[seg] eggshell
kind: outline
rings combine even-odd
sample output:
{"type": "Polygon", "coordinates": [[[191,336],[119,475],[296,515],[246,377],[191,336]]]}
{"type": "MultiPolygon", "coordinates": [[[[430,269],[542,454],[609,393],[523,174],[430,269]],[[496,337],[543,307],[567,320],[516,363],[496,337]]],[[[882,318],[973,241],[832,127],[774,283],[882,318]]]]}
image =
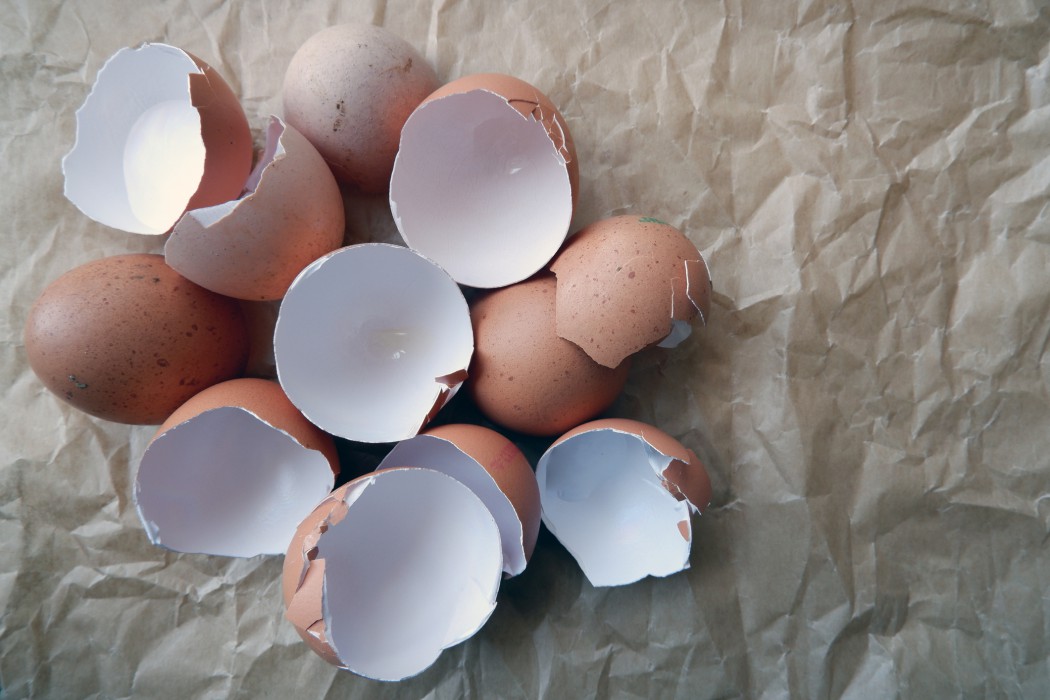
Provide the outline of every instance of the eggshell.
{"type": "Polygon", "coordinates": [[[576,345],[557,336],[555,329],[555,279],[549,275],[541,275],[527,281],[488,293],[476,300],[471,309],[476,347],[467,385],[471,395],[484,415],[497,424],[515,431],[535,435],[555,435],[581,423],[609,407],[623,389],[629,370],[629,359],[614,368],[603,367],[592,360],[576,345]]]}
{"type": "Polygon", "coordinates": [[[550,266],[557,277],[557,335],[578,344],[596,361],[607,367],[617,366],[624,358],[652,344],[672,347],[689,335],[691,319],[698,315],[705,324],[710,311],[711,281],[706,262],[693,243],[676,228],[650,217],[618,216],[591,224],[572,237],[550,266]]]}
{"type": "Polygon", "coordinates": [[[284,553],[299,522],[331,491],[340,466],[333,439],[308,422],[294,407],[276,382],[246,378],[219,383],[193,396],[163,423],[142,457],[135,481],[135,497],[138,514],[152,543],[177,551],[241,557],[284,553]]]}
{"type": "Polygon", "coordinates": [[[248,334],[239,304],[187,281],[166,265],[160,255],[133,254],[105,258],[74,268],[50,284],[31,308],[25,330],[26,353],[31,367],[48,389],[75,407],[100,418],[125,423],[158,424],[194,394],[211,385],[240,375],[248,356],[248,334]]]}
{"type": "Polygon", "coordinates": [[[247,193],[241,199],[189,212],[178,222],[165,246],[165,261],[190,280],[220,294],[247,300],[270,300],[282,298],[296,275],[312,261],[339,247],[343,239],[345,222],[342,196],[331,172],[314,147],[292,127],[273,116],[267,131],[267,147],[246,185],[247,193]]]}
{"type": "Polygon", "coordinates": [[[370,193],[379,193],[387,190],[401,130],[408,116],[440,83],[427,61],[405,41],[381,27],[353,23],[329,27],[312,36],[294,54],[286,72],[283,88],[284,115],[287,122],[299,130],[319,151],[340,181],[370,193]]]}
{"type": "Polygon", "coordinates": [[[485,502],[500,528],[502,543],[504,574],[509,577],[523,572],[534,549],[540,524],[539,492],[534,473],[526,458],[513,442],[494,430],[472,424],[449,424],[429,429],[423,434],[398,442],[376,469],[400,466],[428,468],[438,470],[464,483],[485,502]]]}
{"type": "Polygon", "coordinates": [[[252,139],[245,114],[233,92],[217,72],[196,56],[169,45],[148,43],[116,52],[103,66],[85,103],[77,112],[76,144],[63,160],[66,197],[89,217],[105,225],[134,233],[155,234],[167,233],[186,209],[211,206],[237,197],[251,169],[252,139]]]}
{"type": "Polygon", "coordinates": [[[536,474],[540,490],[544,524],[576,559],[593,586],[609,586],[629,584],[649,575],[666,576],[688,568],[692,536],[690,513],[705,510],[711,498],[711,485],[706,470],[694,453],[654,426],[626,419],[606,419],[581,425],[559,438],[539,460],[536,474]]]}
{"type": "Polygon", "coordinates": [[[293,282],[281,306],[273,339],[278,378],[294,404],[315,424],[334,435],[362,442],[391,442],[414,436],[447,403],[465,379],[473,348],[469,311],[460,289],[443,270],[424,257],[402,246],[373,243],[346,247],[325,256],[308,266],[293,282]]]}
{"type": "Polygon", "coordinates": [[[390,183],[390,202],[396,225],[407,244],[440,264],[459,284],[492,289],[521,281],[546,266],[567,236],[578,189],[579,174],[574,145],[564,119],[545,95],[524,81],[505,75],[481,74],[464,77],[436,90],[406,121],[390,183]]]}
{"type": "Polygon", "coordinates": [[[399,680],[422,672],[436,660],[442,650],[467,639],[482,626],[494,610],[502,568],[500,534],[488,508],[467,486],[444,474],[430,469],[393,468],[367,474],[337,489],[301,522],[289,546],[281,578],[287,617],[305,642],[326,661],[364,676],[381,680],[399,680]]]}

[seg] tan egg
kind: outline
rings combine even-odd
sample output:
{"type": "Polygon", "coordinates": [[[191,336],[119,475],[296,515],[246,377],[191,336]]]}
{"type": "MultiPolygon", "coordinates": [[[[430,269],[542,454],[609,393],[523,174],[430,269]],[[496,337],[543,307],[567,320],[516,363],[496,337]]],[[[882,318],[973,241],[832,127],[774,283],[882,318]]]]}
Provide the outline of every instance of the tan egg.
{"type": "Polygon", "coordinates": [[[541,275],[521,283],[491,292],[478,299],[470,309],[475,338],[475,352],[467,383],[468,390],[484,415],[500,426],[531,435],[556,435],[593,417],[610,406],[623,388],[629,371],[629,359],[614,368],[603,367],[592,360],[576,345],[557,336],[555,329],[555,279],[549,275],[541,275]]]}
{"type": "Polygon", "coordinates": [[[159,424],[194,394],[211,385],[240,375],[248,356],[248,334],[239,304],[186,280],[169,267],[159,255],[132,254],[103,258],[72,269],[49,285],[32,307],[25,328],[25,346],[30,365],[47,388],[75,407],[100,418],[133,424],[159,424]]]}
{"type": "Polygon", "coordinates": [[[502,571],[500,533],[490,511],[474,492],[456,479],[432,469],[390,468],[364,475],[335,490],[302,520],[289,546],[281,576],[287,618],[310,648],[331,664],[377,680],[398,680],[421,673],[437,659],[442,650],[465,640],[479,630],[494,610],[502,571]]]}
{"type": "Polygon", "coordinates": [[[246,377],[216,384],[193,396],[163,423],[142,457],[135,481],[135,501],[139,516],[152,543],[176,551],[240,557],[284,553],[299,522],[331,491],[340,466],[333,439],[311,424],[297,411],[276,382],[246,377]]]}
{"type": "Polygon", "coordinates": [[[443,267],[458,283],[488,290],[524,280],[547,265],[567,236],[578,192],[579,172],[574,145],[564,119],[545,95],[521,79],[499,74],[481,74],[463,77],[435,91],[405,122],[390,184],[390,202],[394,220],[405,242],[443,267]]]}
{"type": "Polygon", "coordinates": [[[295,129],[273,116],[267,131],[267,147],[246,185],[247,193],[241,199],[187,212],[175,227],[165,246],[165,261],[190,280],[220,294],[247,300],[273,300],[282,298],[297,274],[311,262],[341,245],[344,233],[344,213],[342,195],[330,170],[314,147],[295,129]]]}
{"type": "Polygon", "coordinates": [[[319,151],[340,181],[370,193],[387,191],[402,127],[411,112],[439,85],[436,75],[425,59],[405,41],[383,28],[365,24],[342,24],[325,29],[309,38],[293,56],[286,73],[283,88],[284,115],[287,122],[299,130],[319,151]]]}
{"type": "Polygon", "coordinates": [[[392,467],[418,467],[438,470],[462,482],[478,495],[490,510],[499,527],[503,544],[504,574],[509,577],[522,573],[535,547],[540,523],[539,493],[532,467],[516,445],[498,432],[481,426],[468,424],[448,424],[430,429],[420,435],[399,442],[383,460],[377,469],[392,467]]]}
{"type": "Polygon", "coordinates": [[[658,344],[664,347],[673,347],[686,338],[691,330],[690,322],[697,314],[705,324],[710,311],[711,281],[706,262],[693,243],[676,228],[650,217],[618,216],[591,224],[572,237],[549,266],[557,277],[557,335],[579,345],[596,361],[607,367],[616,367],[625,358],[646,347],[658,344]]]}
{"type": "Polygon", "coordinates": [[[108,226],[135,233],[160,234],[168,232],[185,210],[213,205],[238,197],[252,166],[252,139],[245,114],[233,92],[216,71],[194,55],[172,46],[148,43],[119,51],[104,64],[84,105],[77,112],[76,144],[62,161],[66,197],[88,216],[108,226]]]}
{"type": "Polygon", "coordinates": [[[710,502],[712,490],[707,471],[695,454],[663,431],[641,422],[624,419],[604,419],[579,426],[557,439],[538,461],[536,474],[541,496],[543,522],[577,561],[593,586],[626,585],[647,576],[666,576],[688,568],[692,537],[691,514],[702,512],[710,502]]]}

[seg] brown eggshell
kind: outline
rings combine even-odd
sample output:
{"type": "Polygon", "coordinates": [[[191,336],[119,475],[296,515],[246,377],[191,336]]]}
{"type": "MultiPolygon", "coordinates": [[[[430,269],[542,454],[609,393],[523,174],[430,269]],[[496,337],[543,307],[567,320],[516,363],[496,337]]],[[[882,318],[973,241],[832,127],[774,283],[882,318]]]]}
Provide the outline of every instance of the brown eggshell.
{"type": "Polygon", "coordinates": [[[576,345],[557,336],[555,329],[555,279],[549,275],[542,275],[521,283],[488,293],[473,303],[471,314],[475,337],[475,352],[467,385],[480,410],[492,421],[506,428],[533,435],[554,435],[569,429],[608,408],[620,393],[627,379],[630,362],[626,360],[614,368],[603,367],[592,360],[576,345]]]}
{"type": "Polygon", "coordinates": [[[47,388],[80,410],[105,419],[124,423],[159,424],[194,394],[211,385],[240,375],[248,356],[248,334],[239,304],[187,281],[166,265],[160,255],[135,254],[104,258],[70,270],[47,287],[31,309],[25,329],[26,353],[31,366],[47,388]]]}
{"type": "Polygon", "coordinates": [[[558,438],[552,445],[553,447],[577,435],[596,430],[614,430],[639,436],[650,445],[663,454],[673,458],[672,462],[666,467],[662,475],[665,487],[679,500],[686,499],[695,510],[702,513],[710,503],[712,495],[712,487],[706,468],[694,452],[685,447],[678,441],[660,429],[640,421],[620,418],[611,418],[592,421],[574,428],[558,438]]]}
{"type": "Polygon", "coordinates": [[[439,84],[436,75],[425,59],[405,41],[383,28],[364,24],[343,24],[324,29],[307,40],[293,56],[286,73],[283,88],[284,115],[287,122],[297,128],[317,148],[340,182],[356,186],[365,192],[378,193],[386,191],[398,146],[401,129],[409,115],[439,84]]]}
{"type": "Polygon", "coordinates": [[[282,298],[296,275],[311,262],[342,245],[345,223],[342,196],[329,168],[313,146],[296,130],[274,117],[269,125],[267,151],[249,181],[253,188],[243,199],[187,213],[175,227],[165,246],[165,261],[188,279],[215,292],[240,299],[271,300],[282,298]]]}
{"type": "Polygon", "coordinates": [[[649,217],[618,216],[591,224],[572,237],[549,266],[557,277],[557,331],[559,336],[579,345],[596,361],[607,367],[615,367],[625,358],[646,347],[659,343],[669,336],[676,322],[687,322],[698,314],[705,323],[710,309],[711,281],[706,263],[696,247],[678,229],[649,217]]]}
{"type": "Polygon", "coordinates": [[[569,173],[573,208],[577,203],[579,187],[579,166],[575,146],[566,121],[560,112],[545,94],[525,81],[509,75],[493,73],[482,73],[465,76],[441,86],[426,98],[425,103],[451,95],[477,90],[485,90],[501,96],[524,116],[532,116],[543,125],[555,146],[564,159],[569,173]]]}

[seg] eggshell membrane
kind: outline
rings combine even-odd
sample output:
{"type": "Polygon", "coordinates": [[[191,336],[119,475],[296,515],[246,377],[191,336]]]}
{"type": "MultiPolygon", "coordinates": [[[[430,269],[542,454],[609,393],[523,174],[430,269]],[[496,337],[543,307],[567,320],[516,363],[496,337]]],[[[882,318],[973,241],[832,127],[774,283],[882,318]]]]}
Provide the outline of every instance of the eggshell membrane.
{"type": "Polygon", "coordinates": [[[89,95],[77,114],[76,144],[63,160],[66,197],[89,217],[108,226],[135,233],[166,234],[186,209],[210,206],[238,197],[252,166],[252,139],[246,116],[231,88],[213,68],[192,54],[172,46],[148,43],[116,52],[103,66],[89,95]]]}
{"type": "Polygon", "coordinates": [[[161,426],[143,455],[135,483],[135,499],[139,516],[152,543],[177,551],[240,557],[284,553],[299,522],[332,489],[339,465],[333,439],[308,422],[294,407],[275,382],[248,378],[232,380],[208,388],[185,403],[161,426]]]}
{"type": "Polygon", "coordinates": [[[649,217],[617,216],[591,224],[573,236],[550,265],[557,278],[557,335],[578,344],[596,361],[608,367],[616,366],[627,356],[654,344],[675,345],[689,335],[689,321],[698,314],[705,324],[710,311],[711,279],[706,263],[696,247],[678,229],[649,217]],[[674,342],[660,343],[673,336],[674,342]]]}
{"type": "Polygon", "coordinates": [[[515,444],[497,432],[482,426],[467,424],[451,424],[433,428],[420,435],[398,443],[376,469],[400,466],[418,467],[434,469],[453,477],[470,487],[489,508],[501,530],[504,572],[507,577],[518,575],[523,571],[534,550],[540,523],[539,494],[534,472],[525,457],[515,444]]]}
{"type": "Polygon", "coordinates": [[[589,358],[578,346],[559,337],[555,331],[555,279],[549,275],[540,275],[527,281],[488,293],[474,302],[471,312],[476,347],[467,388],[482,413],[500,426],[531,435],[556,435],[593,417],[610,406],[622,390],[629,372],[629,358],[615,368],[603,367],[589,358]]]}
{"type": "Polygon", "coordinates": [[[593,586],[626,585],[649,575],[666,576],[688,568],[692,534],[689,513],[706,508],[712,492],[706,470],[694,454],[664,432],[640,422],[623,419],[608,419],[584,424],[560,437],[540,459],[537,468],[544,522],[577,561],[593,586]]]}
{"type": "Polygon", "coordinates": [[[267,148],[248,181],[248,193],[241,199],[187,212],[175,227],[165,246],[165,258],[168,264],[192,281],[220,294],[247,300],[272,300],[282,298],[296,275],[312,261],[339,247],[343,241],[345,222],[342,195],[330,170],[314,147],[295,129],[272,116],[267,132],[267,148]]]}
{"type": "Polygon", "coordinates": [[[380,27],[350,23],[327,28],[310,37],[292,57],[285,76],[282,93],[285,119],[299,130],[317,148],[340,182],[353,185],[368,193],[381,193],[387,190],[402,127],[409,115],[440,83],[427,61],[403,39],[380,27]]]}
{"type": "Polygon", "coordinates": [[[396,225],[407,244],[440,264],[461,284],[481,288],[502,287],[529,277],[548,263],[566,237],[575,205],[579,175],[574,146],[565,121],[546,96],[524,81],[505,75],[482,74],[464,77],[438,89],[406,120],[390,183],[390,202],[396,225]]]}
{"type": "Polygon", "coordinates": [[[364,676],[381,680],[397,680],[420,673],[432,664],[443,649],[465,640],[481,627],[494,610],[502,567],[499,532],[489,510],[469,488],[447,475],[429,469],[393,468],[367,474],[337,489],[300,523],[289,547],[281,576],[286,615],[304,641],[326,661],[364,676]]]}
{"type": "Polygon", "coordinates": [[[136,254],[104,258],[84,264],[62,275],[45,289],[30,311],[25,330],[26,353],[31,367],[48,389],[78,409],[107,420],[137,424],[159,424],[194,394],[209,386],[241,375],[248,355],[248,333],[240,304],[187,281],[163,262],[160,255],[136,254]]]}
{"type": "Polygon", "coordinates": [[[465,378],[473,348],[469,311],[459,288],[443,270],[421,255],[401,246],[374,243],[345,247],[310,264],[293,282],[282,304],[275,329],[274,348],[278,378],[291,400],[312,422],[331,434],[362,442],[391,442],[414,436],[455,393],[465,378]]]}

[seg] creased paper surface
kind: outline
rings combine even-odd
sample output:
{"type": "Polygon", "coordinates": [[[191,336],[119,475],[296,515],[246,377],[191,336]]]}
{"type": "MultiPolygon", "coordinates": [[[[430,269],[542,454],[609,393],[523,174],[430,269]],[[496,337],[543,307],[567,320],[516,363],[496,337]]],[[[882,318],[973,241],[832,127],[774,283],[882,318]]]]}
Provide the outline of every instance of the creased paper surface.
{"type": "MultiPolygon", "coordinates": [[[[1050,694],[1050,498],[1050,5],[1033,1],[790,2],[669,0],[659,3],[423,2],[112,2],[4,0],[0,6],[0,152],[5,160],[0,191],[0,292],[9,304],[0,320],[5,416],[0,422],[0,679],[5,697],[541,697],[1045,697],[1050,694]],[[682,228],[708,258],[715,286],[710,323],[674,350],[649,350],[635,362],[626,393],[611,412],[659,425],[708,461],[715,487],[714,505],[697,523],[689,571],[614,589],[593,589],[565,551],[545,532],[527,572],[503,585],[494,615],[478,635],[443,654],[432,669],[402,684],[380,684],[331,668],[305,648],[282,615],[279,556],[238,561],[170,553],[150,545],[131,504],[132,477],[153,429],[110,424],[79,414],[48,394],[27,368],[21,332],[31,303],[49,281],[82,262],[122,252],[160,252],[162,240],[125,234],[89,221],[62,197],[61,157],[73,146],[74,116],[103,62],[118,49],[149,40],[175,44],[212,64],[240,97],[259,145],[270,114],[279,114],[282,74],[297,46],[324,26],[345,21],[380,23],[420,49],[444,81],[482,70],[511,73],[543,89],[566,116],[581,162],[581,190],[573,228],[622,212],[658,217],[682,228]]],[[[385,198],[347,195],[348,241],[399,241],[385,198]]],[[[374,466],[377,455],[347,448],[357,471],[374,466]]]]}

